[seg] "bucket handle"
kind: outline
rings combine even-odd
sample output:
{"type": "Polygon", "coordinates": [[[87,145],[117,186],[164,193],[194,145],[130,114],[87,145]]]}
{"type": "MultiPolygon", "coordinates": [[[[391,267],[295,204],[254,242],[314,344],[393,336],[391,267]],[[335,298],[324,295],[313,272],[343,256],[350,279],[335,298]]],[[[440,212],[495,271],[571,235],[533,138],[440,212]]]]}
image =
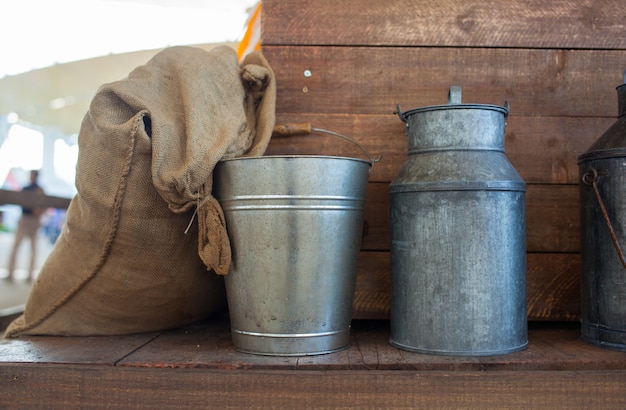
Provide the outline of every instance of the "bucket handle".
{"type": "Polygon", "coordinates": [[[274,126],[272,136],[281,137],[285,137],[299,135],[306,135],[314,132],[323,133],[338,137],[354,144],[366,155],[370,163],[371,164],[379,162],[382,156],[380,153],[375,159],[364,146],[355,140],[347,136],[329,130],[312,127],[310,123],[291,123],[274,126]]]}
{"type": "Polygon", "coordinates": [[[620,260],[626,270],[626,260],[619,244],[617,236],[612,226],[610,219],[600,192],[597,183],[599,179],[598,171],[594,168],[590,168],[588,172],[584,174],[582,178],[582,182],[587,185],[591,185],[593,188],[603,216],[607,225],[611,238],[620,260]]]}

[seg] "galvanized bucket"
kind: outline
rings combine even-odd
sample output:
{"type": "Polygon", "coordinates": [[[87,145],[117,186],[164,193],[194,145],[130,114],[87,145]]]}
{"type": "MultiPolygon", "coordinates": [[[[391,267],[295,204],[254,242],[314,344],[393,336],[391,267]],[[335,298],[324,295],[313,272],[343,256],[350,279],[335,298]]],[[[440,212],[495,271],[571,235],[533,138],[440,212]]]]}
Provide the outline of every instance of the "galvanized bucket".
{"type": "Polygon", "coordinates": [[[517,351],[527,347],[525,208],[525,183],[504,155],[504,132],[508,107],[478,104],[461,104],[461,87],[451,87],[448,104],[415,109],[404,113],[398,108],[398,113],[406,125],[406,132],[409,139],[409,158],[390,186],[391,206],[391,269],[392,289],[390,323],[391,328],[390,343],[398,348],[410,351],[443,355],[495,355],[517,351]]]}
{"type": "Polygon", "coordinates": [[[219,163],[215,170],[215,193],[223,208],[233,252],[231,269],[225,280],[234,349],[248,353],[281,356],[298,356],[331,353],[348,347],[358,259],[362,237],[364,204],[371,162],[365,160],[328,156],[268,156],[226,160],[219,163]]]}
{"type": "Polygon", "coordinates": [[[581,340],[593,346],[626,352],[626,260],[622,247],[626,241],[626,84],[617,87],[618,99],[618,119],[585,153],[579,156],[581,223],[581,340]]]}

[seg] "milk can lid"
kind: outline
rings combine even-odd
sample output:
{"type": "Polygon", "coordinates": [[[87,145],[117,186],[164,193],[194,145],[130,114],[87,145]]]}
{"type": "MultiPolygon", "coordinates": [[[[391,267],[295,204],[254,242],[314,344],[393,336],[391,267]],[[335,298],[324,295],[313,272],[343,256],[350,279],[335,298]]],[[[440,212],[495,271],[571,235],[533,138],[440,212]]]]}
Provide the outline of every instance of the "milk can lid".
{"type": "Polygon", "coordinates": [[[408,110],[409,111],[402,112],[400,106],[397,104],[397,114],[403,122],[406,122],[411,115],[431,111],[461,109],[472,109],[491,110],[501,112],[506,118],[509,113],[509,106],[508,102],[505,102],[504,106],[493,105],[489,104],[466,104],[462,103],[462,87],[458,86],[450,86],[448,97],[448,103],[446,104],[421,107],[408,110]]]}
{"type": "Polygon", "coordinates": [[[589,147],[587,151],[578,157],[578,164],[590,160],[622,157],[626,157],[626,71],[624,74],[624,83],[616,88],[618,96],[618,118],[614,124],[607,130],[589,147]]]}

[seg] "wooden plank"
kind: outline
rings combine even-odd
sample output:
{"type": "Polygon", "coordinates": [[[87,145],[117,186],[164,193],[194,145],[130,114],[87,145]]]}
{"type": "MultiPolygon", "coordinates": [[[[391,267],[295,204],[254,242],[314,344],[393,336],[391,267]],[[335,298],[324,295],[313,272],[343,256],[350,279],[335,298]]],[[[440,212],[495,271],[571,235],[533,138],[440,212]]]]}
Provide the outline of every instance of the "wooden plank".
{"type": "Polygon", "coordinates": [[[233,348],[228,321],[220,318],[216,321],[207,320],[200,324],[187,326],[181,329],[166,332],[144,347],[129,355],[119,362],[118,366],[139,367],[172,368],[191,368],[196,367],[226,370],[245,369],[253,369],[296,370],[298,361],[297,357],[271,357],[240,353],[233,348]]]}
{"type": "Polygon", "coordinates": [[[89,364],[101,366],[113,366],[121,359],[158,336],[159,332],[147,332],[133,335],[113,336],[78,337],[30,336],[17,339],[3,339],[0,343],[0,363],[10,362],[21,363],[54,363],[89,364]]]}
{"type": "Polygon", "coordinates": [[[474,371],[481,372],[487,370],[502,371],[514,370],[518,371],[583,370],[626,370],[626,356],[619,352],[602,349],[579,343],[580,331],[578,323],[530,323],[528,332],[529,344],[527,349],[510,354],[485,357],[427,355],[400,350],[389,344],[389,326],[387,321],[369,321],[355,320],[352,325],[350,346],[345,350],[331,354],[296,357],[265,356],[240,353],[233,348],[228,324],[223,322],[205,322],[164,333],[160,336],[118,362],[116,366],[142,368],[166,368],[170,369],[191,368],[230,370],[295,370],[299,372],[314,370],[357,370],[474,371]]]}
{"type": "Polygon", "coordinates": [[[390,248],[390,207],[389,184],[381,183],[369,183],[366,198],[364,217],[364,234],[361,244],[361,249],[369,251],[388,251],[390,248]]]}
{"type": "MultiPolygon", "coordinates": [[[[556,184],[578,184],[577,157],[588,149],[595,140],[615,122],[615,118],[601,117],[525,117],[512,114],[508,117],[505,139],[506,154],[513,165],[527,183],[556,184]]],[[[349,137],[363,145],[374,158],[380,156],[380,160],[372,168],[369,180],[373,182],[391,182],[407,159],[408,144],[404,129],[404,124],[395,114],[350,114],[282,112],[277,114],[277,124],[300,123],[308,123],[317,128],[333,131],[349,137]]],[[[270,155],[335,155],[362,158],[367,157],[354,145],[322,132],[316,132],[306,135],[288,137],[273,137],[266,153],[270,155]]]]}
{"type": "Polygon", "coordinates": [[[361,252],[358,261],[358,267],[356,284],[353,307],[353,319],[380,320],[388,320],[390,315],[391,293],[390,252],[361,252]]]}
{"type": "Polygon", "coordinates": [[[623,83],[622,69],[626,60],[626,50],[616,50],[511,49],[461,48],[338,47],[322,46],[298,47],[284,46],[265,46],[262,51],[274,70],[277,81],[277,113],[292,113],[393,114],[398,103],[404,111],[412,108],[446,103],[450,84],[463,86],[463,102],[503,105],[508,100],[512,116],[571,116],[616,117],[617,108],[615,87],[623,83]]]}
{"type": "Polygon", "coordinates": [[[9,204],[13,204],[33,208],[55,208],[66,209],[71,201],[71,198],[59,197],[39,194],[35,192],[23,191],[18,191],[0,190],[0,205],[9,204]]]}
{"type": "MultiPolygon", "coordinates": [[[[579,189],[577,185],[556,185],[528,184],[526,194],[526,246],[528,252],[580,252],[580,242],[579,189]]],[[[362,243],[362,250],[381,251],[390,249],[390,200],[388,183],[369,183],[364,214],[366,228],[362,243]]]]}
{"type": "Polygon", "coordinates": [[[560,0],[547,2],[543,0],[511,0],[504,2],[494,2],[487,0],[474,0],[468,1],[442,0],[425,4],[388,0],[352,0],[346,1],[320,0],[313,2],[305,2],[294,0],[269,0],[263,2],[262,29],[262,41],[264,45],[347,45],[354,46],[373,45],[382,46],[491,47],[613,49],[626,49],[623,24],[622,3],[618,0],[560,0]]]}
{"type": "Polygon", "coordinates": [[[569,254],[531,253],[527,255],[527,307],[529,320],[576,321],[580,319],[581,300],[580,295],[580,255],[575,253],[569,254]]]}
{"type": "MultiPolygon", "coordinates": [[[[577,321],[580,317],[580,254],[546,253],[527,253],[526,289],[527,293],[527,308],[529,320],[570,321],[577,321]]],[[[361,252],[356,285],[353,318],[358,319],[389,319],[391,298],[390,252],[361,252]]]]}
{"type": "Polygon", "coordinates": [[[505,147],[507,157],[526,182],[530,184],[579,184],[579,177],[578,156],[586,152],[593,143],[615,122],[617,118],[563,117],[521,117],[512,115],[507,118],[507,127],[505,135],[505,147]]]}
{"type": "MultiPolygon", "coordinates": [[[[399,350],[388,344],[389,328],[385,321],[354,321],[350,348],[335,354],[301,357],[271,357],[251,355],[233,351],[228,324],[208,321],[164,333],[110,365],[101,366],[101,353],[94,349],[83,351],[94,338],[62,338],[75,347],[43,358],[24,363],[19,352],[14,359],[0,356],[0,408],[13,408],[17,402],[23,408],[42,407],[62,408],[109,407],[132,408],[141,406],[149,408],[258,407],[329,407],[336,408],[469,407],[554,408],[583,406],[587,408],[618,408],[626,403],[626,357],[622,352],[600,349],[580,343],[578,324],[530,324],[527,350],[504,355],[486,357],[426,355],[399,350]]],[[[9,340],[0,344],[7,350],[21,351],[26,349],[55,351],[59,337],[32,338],[9,340]]],[[[122,352],[127,337],[113,337],[105,340],[111,345],[108,350],[122,352]]]]}
{"type": "MultiPolygon", "coordinates": [[[[120,357],[110,366],[102,366],[102,352],[84,347],[99,342],[90,337],[27,337],[17,340],[10,339],[2,342],[5,351],[14,354],[0,356],[0,368],[15,363],[27,363],[32,366],[56,364],[147,369],[151,368],[164,369],[246,370],[264,370],[268,371],[291,370],[299,373],[314,370],[330,370],[459,371],[473,371],[479,373],[487,371],[545,371],[626,370],[626,356],[622,352],[594,347],[580,342],[580,327],[578,323],[548,323],[530,322],[528,332],[529,346],[524,350],[508,354],[480,357],[470,356],[448,356],[424,354],[397,349],[389,343],[389,323],[385,321],[355,320],[352,324],[350,344],[346,349],[332,354],[305,356],[268,356],[249,354],[236,351],[232,345],[229,323],[221,317],[214,320],[209,320],[161,333],[128,352],[128,336],[117,336],[107,337],[106,341],[111,346],[108,355],[115,351],[120,357]],[[46,346],[46,354],[42,357],[31,353],[32,360],[24,360],[23,350],[29,349],[42,353],[42,346],[46,346]],[[62,344],[67,348],[61,349],[58,339],[66,339],[62,344]]],[[[177,372],[163,371],[172,374],[177,372]]]]}
{"type": "Polygon", "coordinates": [[[344,371],[235,370],[177,369],[99,368],[80,366],[52,366],[46,368],[18,365],[0,368],[0,378],[5,382],[0,399],[0,407],[13,409],[18,402],[21,408],[61,408],[65,409],[94,408],[235,408],[436,408],[440,409],[481,408],[537,409],[579,408],[623,409],[626,404],[623,393],[626,388],[626,371],[501,371],[497,372],[377,371],[362,370],[344,371]]]}
{"type": "Polygon", "coordinates": [[[579,190],[578,185],[527,185],[526,200],[526,231],[527,251],[532,252],[580,252],[580,239],[579,190]]]}

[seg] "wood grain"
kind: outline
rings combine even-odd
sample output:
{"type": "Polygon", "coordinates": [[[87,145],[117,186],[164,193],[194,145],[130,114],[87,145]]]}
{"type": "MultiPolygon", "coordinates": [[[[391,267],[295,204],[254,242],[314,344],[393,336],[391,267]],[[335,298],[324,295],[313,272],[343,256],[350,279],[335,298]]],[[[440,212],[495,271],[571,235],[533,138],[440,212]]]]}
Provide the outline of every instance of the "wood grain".
{"type": "Polygon", "coordinates": [[[559,0],[547,2],[543,0],[510,0],[503,2],[494,2],[487,0],[473,0],[469,1],[441,0],[436,2],[420,3],[403,0],[358,0],[344,1],[322,0],[313,1],[282,0],[264,2],[262,19],[263,45],[321,45],[435,47],[483,47],[581,49],[626,49],[623,24],[624,17],[623,4],[618,0],[559,0]]]}
{"type": "Polygon", "coordinates": [[[388,344],[389,330],[387,321],[354,321],[349,349],[333,354],[304,357],[265,357],[236,352],[231,346],[229,325],[220,321],[208,321],[161,334],[129,352],[128,337],[108,338],[102,344],[90,338],[34,337],[0,342],[0,408],[233,408],[305,407],[310,408],[464,408],[623,408],[626,402],[623,392],[626,387],[626,357],[623,353],[596,348],[579,342],[579,324],[531,324],[529,328],[529,345],[526,350],[506,355],[486,357],[426,355],[399,350],[388,344]],[[85,349],[88,340],[98,345],[98,349],[85,349]],[[10,355],[14,350],[31,353],[10,355]],[[102,363],[101,357],[110,357],[102,363]]]}
{"type": "MultiPolygon", "coordinates": [[[[508,117],[505,135],[506,156],[527,183],[550,184],[578,184],[578,156],[586,151],[596,139],[614,123],[617,119],[606,117],[549,117],[545,116],[531,117],[518,116],[513,113],[508,117]]],[[[404,124],[395,114],[354,114],[278,112],[277,124],[308,123],[315,127],[339,133],[352,138],[366,147],[372,157],[380,157],[380,161],[374,164],[369,178],[370,182],[391,182],[407,159],[408,144],[404,129],[404,124]]],[[[288,154],[293,155],[336,155],[367,159],[365,155],[354,145],[322,132],[315,132],[307,135],[272,138],[267,151],[268,155],[288,154]]]]}
{"type": "MultiPolygon", "coordinates": [[[[614,370],[626,370],[626,356],[621,352],[594,347],[580,342],[580,328],[578,323],[557,323],[533,322],[529,324],[527,349],[503,355],[485,356],[445,356],[416,353],[397,349],[388,343],[390,330],[388,321],[354,320],[350,332],[350,343],[344,350],[330,354],[306,356],[264,356],[238,352],[233,346],[228,318],[220,317],[156,334],[142,334],[127,336],[86,337],[30,336],[0,342],[0,368],[22,363],[41,366],[41,370],[45,370],[44,365],[80,365],[96,368],[112,367],[145,369],[154,368],[159,369],[252,370],[294,370],[299,371],[322,370],[381,370],[446,371],[461,370],[478,372],[495,371],[614,370]]],[[[163,370],[164,374],[177,374],[163,370]]]]}
{"type": "Polygon", "coordinates": [[[601,50],[446,48],[355,47],[317,46],[304,47],[284,46],[264,46],[263,52],[275,72],[277,83],[277,113],[292,113],[394,114],[398,103],[404,111],[412,108],[446,103],[450,85],[462,86],[464,103],[503,105],[508,100],[512,116],[550,116],[615,117],[617,113],[617,100],[615,88],[623,82],[623,69],[626,65],[626,55],[620,50],[601,50]],[[306,69],[312,74],[308,77],[304,75],[306,69]]]}
{"type": "Polygon", "coordinates": [[[529,320],[548,320],[579,321],[581,308],[580,301],[580,281],[581,271],[579,254],[532,253],[527,255],[527,306],[529,320]]]}
{"type": "Polygon", "coordinates": [[[361,370],[343,371],[289,371],[237,370],[233,371],[193,369],[88,368],[84,366],[53,366],[46,369],[30,366],[16,366],[0,368],[0,378],[6,382],[0,401],[0,407],[11,409],[19,402],[19,408],[54,408],[71,409],[94,408],[122,409],[137,408],[238,408],[254,409],[285,408],[357,409],[368,408],[434,408],[441,409],[482,408],[533,409],[577,408],[623,409],[626,404],[623,395],[626,384],[626,371],[502,371],[498,372],[376,371],[361,370]]]}

